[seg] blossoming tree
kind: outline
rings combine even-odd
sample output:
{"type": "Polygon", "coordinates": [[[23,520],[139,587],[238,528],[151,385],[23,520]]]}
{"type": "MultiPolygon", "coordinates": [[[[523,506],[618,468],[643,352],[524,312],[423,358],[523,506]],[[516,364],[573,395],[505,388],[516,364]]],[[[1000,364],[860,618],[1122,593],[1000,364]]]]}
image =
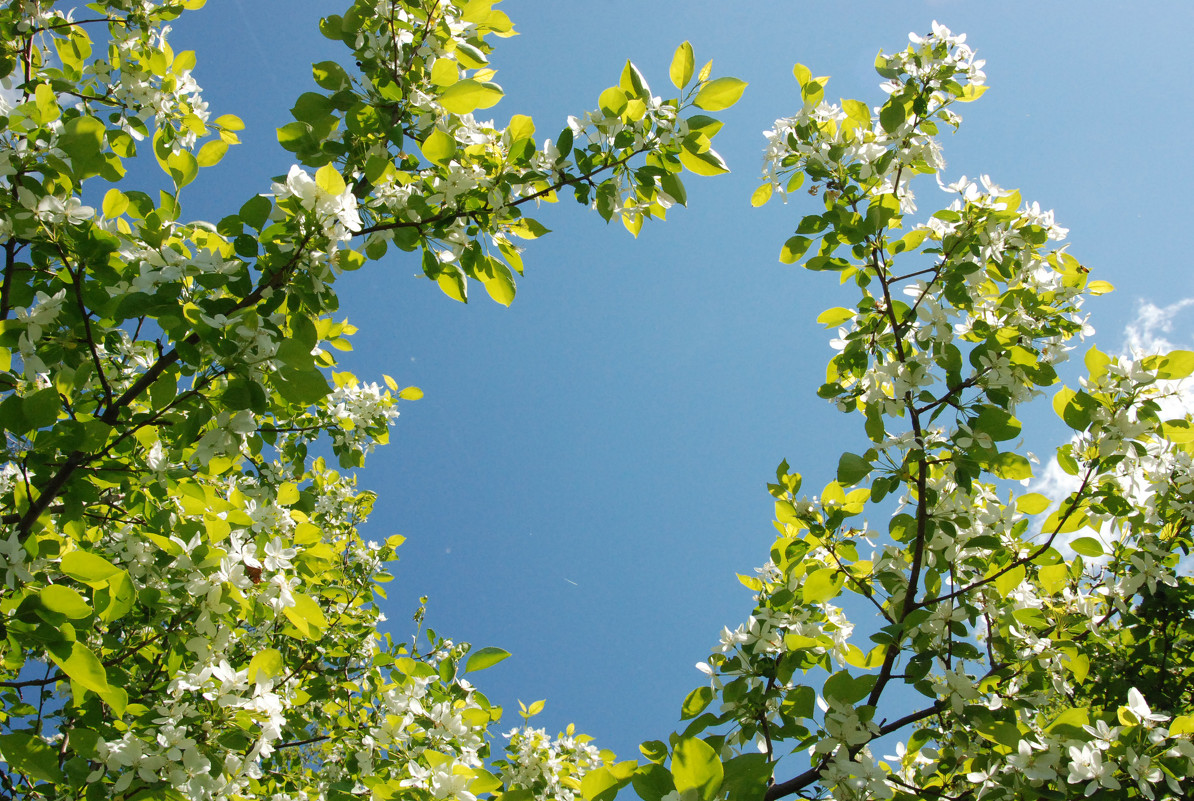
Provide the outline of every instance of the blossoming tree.
{"type": "Polygon", "coordinates": [[[493,742],[500,713],[469,679],[506,655],[435,637],[401,642],[380,630],[377,606],[398,539],[376,546],[357,533],[372,504],[352,476],[415,389],[364,382],[333,368],[353,329],[336,318],[335,277],[395,250],[418,254],[425,274],[458,301],[479,284],[500,304],[512,302],[523,241],[546,232],[526,212],[566,191],[632,231],[686,198],[680,175],[726,171],[710,142],[721,123],[702,113],[731,107],[746,84],[699,69],[687,43],[677,50],[669,75],[681,96],[662,101],[629,63],[593,110],[548,140],[522,115],[501,130],[472,116],[502,98],[487,62],[491,39],[514,32],[492,0],[362,0],[320,24],[350,55],[313,66],[320,91],[300,95],[278,139],[299,163],[216,223],[185,220],[181,191],[237,141],[238,118],[211,115],[191,74],[196,56],[169,48],[168,23],[203,0],[104,0],[75,18],[43,0],[13,0],[0,11],[0,75],[16,97],[2,101],[0,239],[5,258],[0,296],[1,556],[0,794],[24,798],[547,799],[606,801],[629,784],[645,801],[783,797],[936,798],[1182,795],[1194,766],[1187,692],[1158,679],[1174,663],[1139,646],[1160,631],[1188,655],[1189,585],[1176,575],[1194,512],[1189,418],[1166,407],[1173,385],[1194,369],[1194,354],[1179,352],[1128,361],[1089,350],[1083,388],[1056,392],[1052,405],[1076,434],[1057,454],[1075,489],[1056,500],[1009,485],[1033,474],[1016,447],[1019,406],[1058,382],[1054,367],[1084,330],[1082,294],[1107,290],[1053,242],[1065,235],[1049,214],[986,181],[951,184],[952,205],[914,225],[913,178],[941,171],[938,127],[959,124],[952,106],[982,94],[981,61],[944,28],[877,63],[889,97],[877,110],[857,101],[824,102],[825,80],[796,67],[805,107],[769,132],[768,178],[754,202],[810,184],[826,210],[804,218],[780,255],[858,288],[859,300],[820,317],[841,333],[820,394],[860,420],[871,447],[841,456],[836,480],[810,500],[785,462],[773,483],[779,535],[767,564],[744,582],[756,593],[757,609],[701,667],[711,681],[683,700],[684,730],[621,763],[570,730],[556,737],[526,725],[493,742]],[[124,176],[127,160],[153,155],[169,185],[152,196],[124,176]],[[877,530],[860,521],[868,510],[889,520],[877,530]],[[323,441],[339,465],[312,453],[323,441]]]}
{"type": "Polygon", "coordinates": [[[68,14],[49,0],[15,0],[0,9],[0,75],[8,92],[0,109],[0,243],[4,258],[0,315],[0,389],[3,586],[0,591],[1,796],[70,798],[219,798],[474,797],[482,793],[549,794],[606,759],[582,739],[518,734],[503,762],[488,737],[501,712],[465,678],[506,655],[430,636],[426,646],[396,641],[378,630],[378,606],[398,537],[378,546],[358,534],[373,497],[356,489],[352,471],[386,436],[400,399],[417,399],[418,389],[362,382],[334,367],[353,329],[336,318],[335,278],[393,250],[417,254],[427,277],[460,302],[478,285],[501,304],[512,302],[522,246],[547,230],[526,212],[566,191],[632,231],[686,198],[681,174],[726,172],[710,142],[721,123],[699,111],[720,111],[735,103],[746,84],[698,69],[684,46],[670,75],[682,96],[661,100],[629,62],[593,110],[546,139],[526,115],[499,129],[473,115],[503,97],[487,61],[492,39],[514,31],[492,0],[363,0],[321,22],[322,34],[347,46],[344,61],[315,64],[316,92],[302,93],[277,138],[298,162],[263,193],[239,199],[218,222],[190,221],[181,206],[185,188],[237,142],[238,117],[209,111],[191,72],[197,56],[169,47],[169,23],[204,0],[108,0],[68,14]],[[160,164],[166,188],[151,193],[125,175],[131,158],[160,164]],[[318,442],[327,444],[338,466],[315,456],[318,442]]]}
{"type": "Polygon", "coordinates": [[[1089,348],[1081,388],[1053,390],[1053,408],[1074,433],[1055,456],[1073,489],[1057,499],[1019,489],[1033,479],[1032,459],[1018,451],[1021,408],[1059,382],[1055,368],[1086,329],[1082,297],[1111,290],[1056,243],[1067,235],[1049,213],[990,182],[937,183],[954,200],[914,225],[913,181],[943,169],[937,133],[960,123],[955,106],[982,96],[985,75],[964,39],[935,24],[932,34],[875,63],[888,98],[876,108],[858,100],[825,101],[826,79],[796,65],[804,107],[767,133],[766,181],[753,195],[756,206],[803,186],[823,199],[823,212],[803,216],[779,259],[825,273],[858,291],[851,305],[827,309],[817,320],[839,332],[819,395],[859,421],[865,452],[841,454],[835,480],[813,497],[801,493],[801,476],[781,463],[774,485],[777,536],[767,564],[741,581],[756,592],[756,607],[747,624],[722,632],[720,646],[700,668],[711,680],[684,700],[685,731],[644,751],[661,766],[670,753],[670,776],[650,766],[636,785],[648,801],[681,797],[829,797],[837,799],[1189,797],[1194,769],[1194,717],[1190,706],[1191,580],[1178,575],[1179,558],[1189,552],[1194,508],[1191,417],[1177,402],[1178,382],[1194,371],[1194,354],[1187,350],[1126,360],[1089,348]],[[868,515],[887,521],[872,530],[868,515]]]}

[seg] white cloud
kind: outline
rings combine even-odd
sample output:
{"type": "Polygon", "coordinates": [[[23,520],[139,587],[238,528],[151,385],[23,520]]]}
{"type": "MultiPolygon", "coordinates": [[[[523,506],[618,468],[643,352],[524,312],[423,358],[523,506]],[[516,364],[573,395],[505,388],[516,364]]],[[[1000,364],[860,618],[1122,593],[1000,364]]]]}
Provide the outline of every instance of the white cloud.
{"type": "MultiPolygon", "coordinates": [[[[1136,319],[1127,325],[1124,332],[1124,343],[1120,354],[1131,358],[1138,358],[1142,355],[1169,351],[1179,347],[1168,339],[1168,335],[1172,334],[1175,320],[1181,311],[1194,305],[1194,298],[1187,298],[1165,307],[1159,307],[1147,301],[1139,301],[1136,319]]],[[[1194,326],[1194,314],[1189,321],[1182,321],[1194,326]]],[[[1186,341],[1185,346],[1192,344],[1186,341]]]]}

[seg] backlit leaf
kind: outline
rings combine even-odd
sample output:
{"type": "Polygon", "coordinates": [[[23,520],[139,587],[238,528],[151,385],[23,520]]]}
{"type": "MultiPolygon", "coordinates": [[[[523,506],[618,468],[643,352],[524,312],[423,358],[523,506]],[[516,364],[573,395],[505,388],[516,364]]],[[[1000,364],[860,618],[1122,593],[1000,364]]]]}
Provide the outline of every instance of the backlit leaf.
{"type": "Polygon", "coordinates": [[[731,77],[723,77],[708,82],[699,90],[693,102],[697,107],[707,111],[718,111],[726,109],[734,105],[741,97],[748,84],[744,81],[731,77]]]}
{"type": "Polygon", "coordinates": [[[712,746],[697,738],[685,738],[677,742],[673,750],[671,769],[676,789],[682,794],[688,791],[694,791],[697,797],[706,801],[713,801],[721,785],[724,773],[722,764],[712,746]]]}
{"type": "Polygon", "coordinates": [[[674,86],[678,89],[683,89],[691,79],[695,68],[694,52],[690,42],[684,41],[675,51],[669,70],[669,76],[674,86]]]}
{"type": "Polygon", "coordinates": [[[445,110],[455,114],[467,114],[479,109],[489,108],[497,104],[503,96],[503,91],[494,83],[483,83],[473,79],[465,79],[455,83],[448,87],[439,95],[438,100],[445,110]]]}

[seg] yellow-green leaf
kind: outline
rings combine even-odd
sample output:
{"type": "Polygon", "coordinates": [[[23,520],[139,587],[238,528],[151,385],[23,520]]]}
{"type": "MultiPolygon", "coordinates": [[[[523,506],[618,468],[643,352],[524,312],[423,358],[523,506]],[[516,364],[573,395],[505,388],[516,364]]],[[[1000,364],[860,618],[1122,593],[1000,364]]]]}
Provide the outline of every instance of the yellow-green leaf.
{"type": "Polygon", "coordinates": [[[615,797],[618,781],[607,767],[602,766],[587,772],[581,780],[581,794],[585,801],[607,801],[615,797]]]}
{"type": "Polygon", "coordinates": [[[1089,536],[1083,536],[1075,539],[1069,543],[1070,548],[1076,553],[1093,558],[1104,556],[1104,549],[1099,540],[1089,536]]]}
{"type": "Polygon", "coordinates": [[[710,81],[700,88],[693,102],[699,108],[709,111],[718,111],[726,109],[734,105],[741,97],[748,83],[734,77],[724,77],[710,81]]]}
{"type": "Polygon", "coordinates": [[[337,167],[332,164],[326,164],[318,169],[314,177],[316,185],[325,192],[331,195],[339,195],[345,192],[346,185],[337,167]]]}
{"type": "Polygon", "coordinates": [[[71,680],[86,689],[102,694],[109,690],[106,672],[102,664],[92,651],[80,642],[75,641],[72,645],[70,655],[64,659],[59,658],[52,650],[48,651],[51,658],[71,680]]]}
{"type": "Polygon", "coordinates": [[[1041,566],[1038,571],[1038,579],[1042,587],[1049,596],[1057,594],[1064,586],[1067,580],[1069,567],[1065,562],[1054,565],[1041,566]]]}
{"type": "Polygon", "coordinates": [[[532,118],[528,116],[520,114],[516,114],[511,117],[507,130],[510,133],[511,141],[517,141],[521,139],[532,137],[535,131],[534,123],[532,118]]]}
{"type": "Polygon", "coordinates": [[[671,770],[677,791],[683,795],[694,790],[698,798],[709,801],[715,798],[721,786],[724,774],[724,768],[713,747],[698,738],[685,738],[676,743],[672,756],[671,770]]]}
{"type": "Polygon", "coordinates": [[[57,750],[38,737],[25,732],[15,732],[8,734],[0,735],[0,753],[13,771],[27,776],[33,779],[54,784],[62,781],[62,775],[59,767],[57,750]]]}
{"type": "Polygon", "coordinates": [[[102,204],[102,212],[104,217],[108,219],[113,219],[123,214],[129,205],[129,200],[121,191],[115,188],[111,188],[105,194],[102,204]]]}
{"type": "Polygon", "coordinates": [[[285,668],[283,656],[277,649],[269,648],[258,652],[250,662],[248,670],[248,682],[263,682],[281,676],[285,668]]]}
{"type": "Polygon", "coordinates": [[[822,324],[829,328],[837,327],[848,320],[852,319],[855,315],[855,310],[842,307],[834,307],[823,312],[817,317],[817,322],[822,324]]]}
{"type": "Polygon", "coordinates": [[[751,199],[751,205],[754,207],[759,207],[767,203],[772,195],[774,188],[771,183],[765,183],[757,188],[752,194],[751,199]]]}
{"type": "Polygon", "coordinates": [[[435,61],[432,67],[430,78],[432,85],[446,87],[456,83],[459,79],[459,70],[455,62],[449,58],[440,58],[435,61]]]}
{"type": "Polygon", "coordinates": [[[669,70],[669,76],[674,86],[678,89],[683,89],[691,79],[695,68],[694,52],[690,42],[684,41],[675,51],[669,70]]]}
{"type": "Polygon", "coordinates": [[[787,240],[781,250],[779,260],[781,263],[790,264],[797,262],[809,248],[812,242],[810,238],[803,236],[793,236],[787,240]]]}
{"type": "Polygon", "coordinates": [[[1039,493],[1028,493],[1017,498],[1015,503],[1017,511],[1029,515],[1036,515],[1046,510],[1052,503],[1050,499],[1039,493]]]}
{"type": "Polygon", "coordinates": [[[450,269],[439,274],[436,278],[437,284],[444,293],[453,299],[463,303],[467,303],[467,286],[465,277],[457,271],[450,269]]]}
{"type": "Polygon", "coordinates": [[[196,157],[186,150],[170,153],[165,160],[166,171],[174,182],[176,187],[181,188],[194,180],[198,173],[199,165],[196,157]]]}
{"type": "Polygon", "coordinates": [[[679,158],[684,167],[696,174],[704,176],[718,175],[730,171],[722,158],[716,151],[709,149],[702,153],[694,153],[682,148],[679,153],[679,158]]]}
{"type": "Polygon", "coordinates": [[[60,111],[54,91],[48,84],[37,84],[35,91],[35,106],[38,112],[39,122],[43,124],[56,120],[60,115],[60,111]]]}
{"type": "Polygon", "coordinates": [[[473,672],[486,669],[504,660],[510,656],[509,652],[499,648],[493,647],[485,647],[471,653],[466,664],[465,672],[473,672]]]}
{"type": "Polygon", "coordinates": [[[503,96],[502,90],[495,84],[488,82],[483,83],[473,79],[466,79],[457,82],[446,88],[439,96],[439,101],[445,110],[455,114],[467,114],[479,109],[489,108],[497,104],[503,96]]]}
{"type": "Polygon", "coordinates": [[[80,619],[88,617],[93,613],[90,606],[80,593],[73,589],[63,585],[55,584],[44,587],[41,591],[39,596],[43,606],[52,611],[62,614],[71,619],[80,619]]]}
{"type": "Polygon", "coordinates": [[[1023,582],[1026,574],[1025,566],[1021,564],[999,575],[995,580],[995,585],[998,592],[1005,598],[1023,582]]]}
{"type": "Polygon", "coordinates": [[[441,130],[435,129],[419,147],[427,160],[438,165],[445,166],[449,163],[456,150],[455,138],[441,130]]]}
{"type": "Polygon", "coordinates": [[[197,155],[197,162],[199,167],[208,167],[219,163],[227,152],[229,146],[227,142],[217,139],[205,143],[200,149],[197,155]]]}
{"type": "Polygon", "coordinates": [[[284,614],[306,638],[314,640],[321,636],[322,632],[327,626],[326,619],[321,608],[310,596],[300,593],[294,593],[294,605],[285,609],[284,614]]]}
{"type": "Polygon", "coordinates": [[[598,101],[599,108],[608,117],[615,117],[620,115],[626,108],[628,103],[628,99],[625,92],[620,87],[609,87],[600,94],[598,101]]]}
{"type": "Polygon", "coordinates": [[[76,580],[94,587],[102,585],[121,570],[102,557],[82,550],[76,550],[68,553],[61,559],[60,570],[65,574],[76,580]]]}
{"type": "Polygon", "coordinates": [[[837,596],[840,590],[844,578],[835,568],[823,568],[815,571],[807,576],[802,586],[803,600],[807,603],[821,603],[829,600],[837,596]]]}

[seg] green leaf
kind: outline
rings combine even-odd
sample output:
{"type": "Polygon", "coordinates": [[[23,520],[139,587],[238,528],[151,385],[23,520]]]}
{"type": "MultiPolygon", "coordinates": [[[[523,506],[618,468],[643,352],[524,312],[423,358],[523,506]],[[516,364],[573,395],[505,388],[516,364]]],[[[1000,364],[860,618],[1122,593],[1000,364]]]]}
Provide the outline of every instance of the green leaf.
{"type": "Polygon", "coordinates": [[[60,570],[65,574],[76,580],[93,587],[102,586],[121,570],[102,557],[82,550],[73,550],[63,556],[60,565],[60,570]]]}
{"type": "Polygon", "coordinates": [[[844,486],[853,486],[867,476],[873,468],[872,464],[864,458],[852,453],[843,453],[840,458],[837,473],[837,481],[844,486]]]}
{"type": "Polygon", "coordinates": [[[39,597],[43,606],[50,610],[64,615],[70,619],[81,619],[89,617],[92,613],[92,609],[82,595],[72,588],[57,584],[45,586],[41,591],[39,597]]]}
{"type": "MultiPolygon", "coordinates": [[[[332,91],[337,91],[349,85],[349,77],[345,70],[337,63],[333,61],[323,61],[312,65],[312,71],[315,82],[322,88],[332,91]]],[[[448,59],[440,59],[446,61],[448,59]]]]}
{"type": "Polygon", "coordinates": [[[854,704],[862,700],[869,692],[875,681],[875,675],[863,675],[855,678],[845,669],[834,674],[827,679],[823,688],[823,696],[827,699],[836,699],[846,704],[854,704]]]}
{"type": "Polygon", "coordinates": [[[724,774],[724,770],[715,750],[707,743],[697,738],[687,738],[679,740],[673,749],[671,771],[677,791],[683,794],[688,791],[695,791],[696,795],[704,801],[714,801],[720,788],[724,774]]]}
{"type": "Polygon", "coordinates": [[[643,756],[652,762],[661,764],[666,760],[668,753],[666,744],[658,740],[641,742],[639,749],[643,756]]]}
{"type": "Polygon", "coordinates": [[[666,745],[658,741],[654,741],[640,745],[640,750],[651,762],[639,767],[631,779],[635,792],[642,801],[660,801],[665,796],[675,790],[674,782],[670,771],[661,764],[667,757],[666,745]],[[655,750],[656,746],[662,749],[662,754],[655,750]],[[646,748],[651,745],[651,749],[646,748]]]}
{"type": "Polygon", "coordinates": [[[694,52],[690,42],[684,41],[675,51],[669,70],[669,76],[674,86],[678,89],[683,89],[691,79],[695,68],[694,52]]]}
{"type": "Polygon", "coordinates": [[[261,195],[256,195],[244,203],[239,210],[239,216],[243,223],[256,230],[260,231],[264,226],[273,207],[271,198],[261,195]]]}
{"type": "Polygon", "coordinates": [[[55,784],[61,782],[63,778],[59,768],[57,751],[40,738],[24,732],[15,732],[10,734],[0,735],[0,753],[13,771],[23,774],[35,780],[55,784]]]}
{"type": "Polygon", "coordinates": [[[974,430],[986,433],[995,441],[1004,441],[1016,438],[1020,434],[1021,424],[1016,418],[1005,410],[995,406],[988,405],[981,408],[978,416],[972,424],[974,430]]]}
{"type": "Polygon", "coordinates": [[[779,259],[780,263],[791,264],[797,262],[809,248],[812,242],[810,238],[803,236],[793,236],[786,241],[781,251],[779,259]]]}
{"type": "Polygon", "coordinates": [[[1031,478],[1033,474],[1031,464],[1028,459],[1018,454],[1008,452],[999,454],[991,463],[991,470],[997,477],[1012,480],[1021,480],[1031,478]]]}
{"type": "Polygon", "coordinates": [[[1062,387],[1053,399],[1053,407],[1055,411],[1070,428],[1079,431],[1085,430],[1092,421],[1092,412],[1098,405],[1098,401],[1084,391],[1075,392],[1067,387],[1062,387]]]}
{"type": "Polygon", "coordinates": [[[734,757],[724,762],[724,776],[722,789],[729,799],[763,799],[776,763],[770,760],[768,754],[756,753],[746,753],[734,757]]]}
{"type": "Polygon", "coordinates": [[[489,108],[497,104],[503,96],[503,91],[494,83],[483,83],[473,79],[464,79],[448,87],[439,95],[438,100],[445,110],[455,114],[467,114],[479,109],[489,108]]]}
{"type": "Polygon", "coordinates": [[[81,179],[98,174],[103,164],[102,155],[105,127],[99,119],[87,116],[79,116],[71,119],[64,124],[63,131],[57,141],[57,146],[69,156],[76,176],[81,179]]]}
{"type": "Polygon", "coordinates": [[[708,686],[703,686],[695,689],[689,693],[682,704],[681,713],[681,720],[686,720],[694,718],[702,712],[711,702],[713,698],[713,690],[708,686]]]}
{"type": "Polygon", "coordinates": [[[52,425],[56,421],[61,404],[61,400],[55,388],[49,387],[35,392],[21,399],[21,410],[23,418],[30,429],[41,429],[52,425]]]}
{"type": "Polygon", "coordinates": [[[183,150],[176,152],[172,152],[165,158],[165,170],[172,180],[176,187],[180,188],[192,182],[198,174],[199,166],[197,158],[188,151],[183,150]]]}
{"type": "Polygon", "coordinates": [[[306,369],[285,366],[271,375],[271,383],[286,402],[302,405],[311,405],[329,394],[331,389],[324,374],[315,368],[306,369]]]}
{"type": "Polygon", "coordinates": [[[509,657],[510,653],[500,648],[494,647],[485,647],[471,653],[466,664],[465,673],[474,672],[486,669],[495,665],[509,657]]]}
{"type": "MultiPolygon", "coordinates": [[[[95,588],[94,595],[95,609],[101,620],[110,623],[121,618],[131,610],[136,599],[137,594],[127,571],[121,570],[109,579],[105,585],[95,588]]],[[[181,554],[181,550],[176,543],[159,536],[158,540],[164,540],[181,554]]]]}
{"type": "Polygon", "coordinates": [[[897,97],[892,96],[880,109],[880,123],[884,131],[888,133],[893,133],[903,125],[907,118],[906,111],[903,101],[897,97]]]}
{"type": "Polygon", "coordinates": [[[710,81],[702,86],[693,101],[697,107],[707,111],[721,111],[734,105],[741,97],[748,83],[733,77],[724,77],[710,81]]]}
{"type": "Polygon", "coordinates": [[[107,693],[111,689],[108,684],[106,672],[102,664],[92,651],[80,642],[71,643],[71,654],[63,660],[55,654],[53,650],[48,651],[51,658],[71,680],[86,689],[102,695],[107,693]]]}
{"type": "Polygon", "coordinates": [[[1103,556],[1105,552],[1103,547],[1099,540],[1089,536],[1083,536],[1070,541],[1069,546],[1074,552],[1087,557],[1097,558],[1103,556]]]}

